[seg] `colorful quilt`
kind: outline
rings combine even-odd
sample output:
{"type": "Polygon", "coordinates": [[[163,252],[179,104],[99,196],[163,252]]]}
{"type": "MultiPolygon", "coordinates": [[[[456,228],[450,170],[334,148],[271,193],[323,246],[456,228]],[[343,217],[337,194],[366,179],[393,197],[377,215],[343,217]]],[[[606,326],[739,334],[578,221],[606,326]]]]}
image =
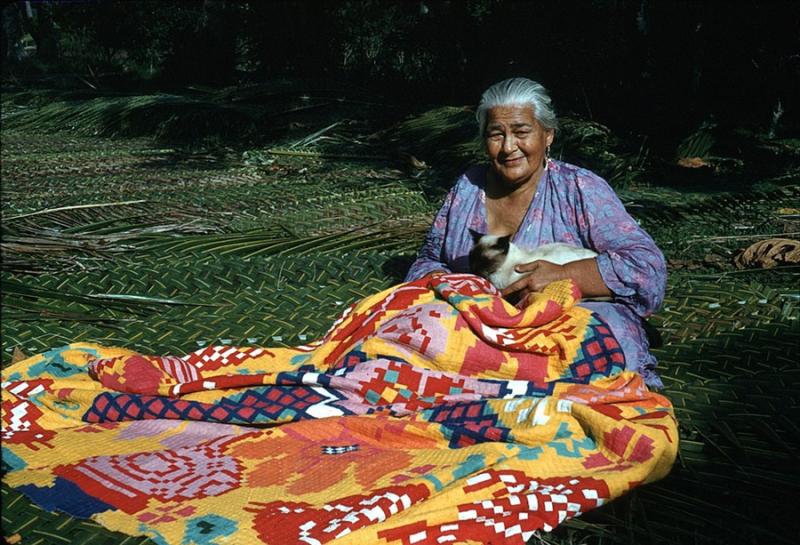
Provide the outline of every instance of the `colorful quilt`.
{"type": "Polygon", "coordinates": [[[610,329],[591,312],[574,304],[580,295],[571,281],[555,282],[520,309],[505,302],[488,282],[473,275],[441,274],[391,288],[352,305],[320,341],[292,348],[212,346],[184,356],[148,356],[119,348],[77,343],[17,362],[2,373],[2,424],[4,480],[46,509],[92,519],[110,529],[172,545],[251,544],[305,544],[524,543],[537,531],[549,531],[565,520],[595,508],[637,486],[663,477],[671,468],[677,449],[677,428],[669,400],[648,390],[639,375],[624,371],[624,357],[610,329]]]}

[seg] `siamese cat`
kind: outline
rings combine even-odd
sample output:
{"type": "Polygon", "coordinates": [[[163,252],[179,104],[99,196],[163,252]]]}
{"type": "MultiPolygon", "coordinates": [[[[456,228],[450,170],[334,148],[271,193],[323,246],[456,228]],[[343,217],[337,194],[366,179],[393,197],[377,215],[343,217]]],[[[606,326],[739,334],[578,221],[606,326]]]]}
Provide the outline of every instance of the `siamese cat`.
{"type": "Polygon", "coordinates": [[[486,278],[500,290],[504,289],[526,275],[515,271],[515,266],[538,260],[543,260],[559,265],[583,259],[596,257],[598,254],[592,250],[563,243],[556,243],[546,244],[532,250],[527,250],[520,248],[510,241],[511,236],[483,235],[474,231],[470,231],[474,241],[474,245],[469,254],[470,271],[474,274],[486,278]]]}
{"type": "MultiPolygon", "coordinates": [[[[544,245],[532,250],[522,249],[510,242],[511,235],[503,236],[484,235],[470,230],[474,243],[469,255],[470,272],[490,280],[500,291],[525,276],[525,273],[517,273],[514,269],[516,265],[542,260],[561,265],[577,260],[596,257],[598,254],[592,250],[563,243],[553,243],[544,245]]],[[[642,318],[642,324],[651,348],[663,347],[663,339],[659,330],[642,318]]],[[[609,296],[582,299],[589,301],[613,301],[609,296]]]]}

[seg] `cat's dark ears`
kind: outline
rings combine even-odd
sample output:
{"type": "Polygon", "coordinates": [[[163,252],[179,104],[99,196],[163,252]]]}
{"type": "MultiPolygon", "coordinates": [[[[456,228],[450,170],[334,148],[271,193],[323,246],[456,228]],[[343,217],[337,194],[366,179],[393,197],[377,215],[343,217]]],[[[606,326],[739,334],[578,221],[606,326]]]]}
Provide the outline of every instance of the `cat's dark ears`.
{"type": "MultiPolygon", "coordinates": [[[[493,246],[502,250],[508,250],[510,244],[511,236],[512,235],[498,236],[495,243],[493,246]]],[[[480,233],[472,229],[468,229],[471,236],[474,244],[477,244],[484,235],[483,233],[480,233]]]]}

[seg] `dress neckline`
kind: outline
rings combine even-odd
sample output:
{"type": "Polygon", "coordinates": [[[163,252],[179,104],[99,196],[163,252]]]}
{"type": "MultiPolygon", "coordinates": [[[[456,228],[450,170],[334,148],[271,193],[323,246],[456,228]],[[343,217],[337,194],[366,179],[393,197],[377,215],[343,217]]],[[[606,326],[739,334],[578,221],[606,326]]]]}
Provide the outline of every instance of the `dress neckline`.
{"type": "MultiPolygon", "coordinates": [[[[523,217],[515,232],[512,234],[511,241],[516,243],[524,225],[528,224],[529,217],[537,206],[534,206],[540,195],[542,193],[541,188],[543,183],[548,179],[551,169],[551,159],[548,159],[546,167],[540,179],[537,183],[534,193],[523,217]]],[[[482,183],[479,187],[480,191],[480,205],[479,210],[482,227],[482,231],[487,235],[489,230],[488,223],[488,210],[486,206],[486,187],[488,183],[489,169],[488,165],[484,170],[482,183]]]]}

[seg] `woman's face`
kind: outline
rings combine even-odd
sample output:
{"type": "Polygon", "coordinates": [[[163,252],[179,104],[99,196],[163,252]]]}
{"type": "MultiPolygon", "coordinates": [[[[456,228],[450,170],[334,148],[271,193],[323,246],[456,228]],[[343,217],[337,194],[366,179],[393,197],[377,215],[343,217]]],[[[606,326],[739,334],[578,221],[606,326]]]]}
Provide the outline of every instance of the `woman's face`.
{"type": "Polygon", "coordinates": [[[553,141],[554,131],[543,128],[535,118],[532,106],[497,106],[488,110],[484,141],[491,165],[501,181],[509,184],[520,185],[532,180],[537,181],[541,172],[546,149],[553,141]]]}

